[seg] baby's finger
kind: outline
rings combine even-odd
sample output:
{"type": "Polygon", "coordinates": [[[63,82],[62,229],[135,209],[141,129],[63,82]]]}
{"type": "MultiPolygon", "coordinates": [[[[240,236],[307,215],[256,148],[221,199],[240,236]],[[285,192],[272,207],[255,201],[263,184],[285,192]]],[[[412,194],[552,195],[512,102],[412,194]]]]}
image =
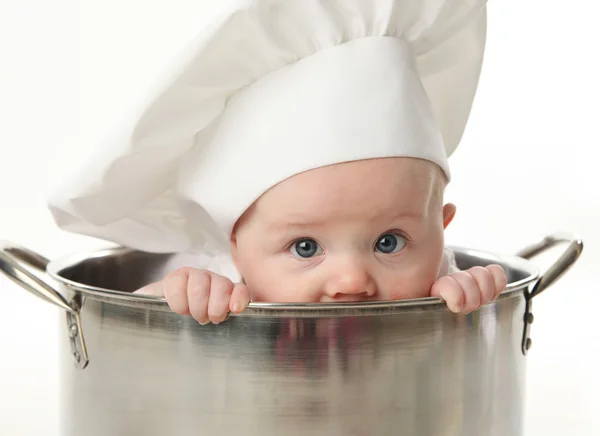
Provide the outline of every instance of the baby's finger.
{"type": "Polygon", "coordinates": [[[187,287],[187,298],[189,306],[189,311],[192,317],[202,325],[208,324],[210,322],[208,314],[208,310],[211,282],[211,274],[204,270],[191,270],[187,287]]]}
{"type": "Polygon", "coordinates": [[[435,282],[431,290],[431,296],[442,298],[446,303],[449,309],[453,312],[457,313],[461,312],[465,304],[464,293],[461,286],[455,279],[450,276],[444,276],[435,282]]]}
{"type": "Polygon", "coordinates": [[[233,289],[229,306],[231,312],[235,313],[239,313],[246,309],[246,308],[250,302],[250,293],[247,286],[244,284],[235,284],[233,289]]]}
{"type": "Polygon", "coordinates": [[[208,306],[208,316],[211,321],[216,324],[225,320],[229,312],[229,306],[234,284],[228,279],[222,276],[215,274],[211,274],[211,283],[210,296],[208,306]]]}
{"type": "Polygon", "coordinates": [[[180,268],[166,277],[163,281],[163,289],[164,295],[172,311],[183,316],[189,314],[189,310],[187,294],[187,289],[188,279],[190,268],[180,268]]]}
{"type": "Polygon", "coordinates": [[[469,313],[479,308],[481,304],[481,295],[479,287],[473,276],[465,271],[461,271],[449,275],[458,282],[461,287],[464,294],[465,303],[462,309],[462,313],[469,313]]]}
{"type": "Polygon", "coordinates": [[[488,265],[486,268],[492,275],[495,285],[495,299],[506,289],[507,283],[507,278],[506,274],[504,270],[501,266],[493,264],[495,265],[488,265]]]}
{"type": "Polygon", "coordinates": [[[481,300],[481,305],[486,304],[494,299],[496,295],[496,288],[495,284],[494,279],[491,272],[488,269],[478,266],[471,268],[467,271],[475,280],[479,288],[481,300]]]}
{"type": "Polygon", "coordinates": [[[160,282],[155,282],[147,285],[141,288],[134,292],[134,294],[162,297],[164,296],[163,289],[163,283],[162,281],[160,282]]]}

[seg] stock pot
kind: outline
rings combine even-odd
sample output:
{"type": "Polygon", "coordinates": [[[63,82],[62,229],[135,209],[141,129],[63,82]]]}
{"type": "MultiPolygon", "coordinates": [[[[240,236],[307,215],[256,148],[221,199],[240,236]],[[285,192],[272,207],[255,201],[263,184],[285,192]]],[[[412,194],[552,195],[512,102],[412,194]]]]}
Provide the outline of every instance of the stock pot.
{"type": "Polygon", "coordinates": [[[440,299],[328,304],[294,304],[252,303],[243,314],[232,316],[223,324],[201,326],[192,319],[172,313],[163,298],[131,294],[141,286],[159,279],[178,266],[191,265],[182,255],[146,253],[123,248],[83,252],[50,261],[28,249],[9,242],[0,243],[0,270],[23,288],[65,310],[60,336],[61,436],[257,435],[264,436],[295,435],[522,436],[525,365],[527,352],[531,346],[532,300],[562,276],[578,260],[583,242],[570,236],[552,235],[510,257],[453,246],[459,268],[497,263],[505,267],[509,284],[498,300],[468,315],[452,314],[440,299]],[[542,275],[529,259],[558,244],[564,244],[563,255],[542,275]]]}

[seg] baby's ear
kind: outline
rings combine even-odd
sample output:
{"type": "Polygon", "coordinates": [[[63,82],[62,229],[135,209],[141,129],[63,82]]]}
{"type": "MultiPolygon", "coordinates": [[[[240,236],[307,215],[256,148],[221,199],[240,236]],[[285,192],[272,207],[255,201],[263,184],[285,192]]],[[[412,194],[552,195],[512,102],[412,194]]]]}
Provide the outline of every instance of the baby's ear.
{"type": "Polygon", "coordinates": [[[456,213],[456,207],[453,203],[449,203],[443,206],[443,224],[445,230],[447,227],[453,219],[456,213]]]}

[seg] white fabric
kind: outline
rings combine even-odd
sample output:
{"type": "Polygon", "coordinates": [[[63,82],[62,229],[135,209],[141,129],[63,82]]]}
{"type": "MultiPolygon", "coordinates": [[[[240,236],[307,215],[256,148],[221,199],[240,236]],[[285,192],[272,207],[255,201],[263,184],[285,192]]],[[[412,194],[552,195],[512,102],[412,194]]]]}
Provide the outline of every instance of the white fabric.
{"type": "Polygon", "coordinates": [[[191,45],[147,101],[77,177],[50,199],[49,206],[58,225],[64,229],[101,238],[146,251],[200,251],[221,255],[227,252],[230,229],[242,212],[269,187],[301,171],[339,162],[385,156],[412,156],[434,161],[450,176],[446,160],[458,144],[466,124],[477,85],[485,43],[485,0],[256,0],[236,9],[191,45]]]}
{"type": "Polygon", "coordinates": [[[416,73],[410,48],[404,40],[388,37],[373,37],[355,40],[320,52],[274,72],[242,91],[231,100],[208,144],[201,138],[182,167],[178,188],[179,195],[202,206],[228,234],[238,218],[260,195],[279,182],[301,172],[326,165],[371,158],[401,156],[427,159],[439,165],[449,175],[445,149],[427,97],[416,73]],[[346,72],[353,72],[342,80],[346,72]]]}
{"type": "Polygon", "coordinates": [[[438,275],[438,278],[455,273],[461,270],[458,267],[455,259],[454,252],[448,248],[444,248],[443,253],[442,261],[438,275]]]}

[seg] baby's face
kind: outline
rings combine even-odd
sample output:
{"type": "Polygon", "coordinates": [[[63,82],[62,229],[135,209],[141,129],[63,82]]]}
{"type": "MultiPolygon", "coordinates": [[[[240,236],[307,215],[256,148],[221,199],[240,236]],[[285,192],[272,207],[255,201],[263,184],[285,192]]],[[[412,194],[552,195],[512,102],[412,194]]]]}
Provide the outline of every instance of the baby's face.
{"type": "Polygon", "coordinates": [[[386,158],[357,161],[325,167],[298,174],[276,185],[260,197],[238,222],[232,238],[232,253],[238,269],[251,292],[254,301],[284,302],[320,302],[405,299],[426,297],[438,274],[442,258],[444,241],[443,231],[455,212],[452,205],[443,206],[444,177],[438,167],[427,161],[409,158],[386,158]]]}

